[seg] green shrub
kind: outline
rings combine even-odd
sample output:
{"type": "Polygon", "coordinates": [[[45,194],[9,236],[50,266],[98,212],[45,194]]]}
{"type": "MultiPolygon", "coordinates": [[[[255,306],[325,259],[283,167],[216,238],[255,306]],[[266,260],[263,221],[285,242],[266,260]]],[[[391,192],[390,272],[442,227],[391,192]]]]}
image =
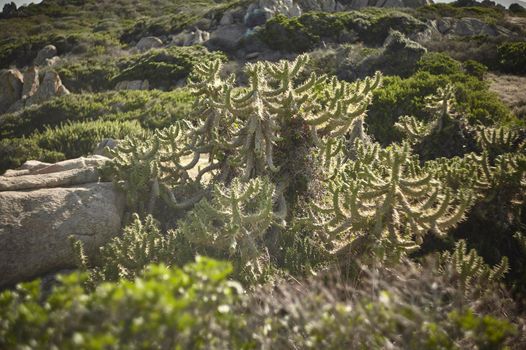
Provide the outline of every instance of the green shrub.
{"type": "Polygon", "coordinates": [[[436,19],[444,17],[456,17],[454,18],[472,17],[479,18],[488,21],[493,21],[503,19],[506,13],[505,9],[500,9],[495,7],[477,6],[455,6],[455,4],[436,3],[418,8],[416,13],[420,16],[425,18],[436,19]]]}
{"type": "Polygon", "coordinates": [[[431,53],[424,55],[419,64],[419,70],[413,75],[405,80],[398,77],[386,77],[383,86],[374,93],[373,100],[366,119],[370,131],[380,143],[385,144],[395,141],[400,140],[400,133],[392,127],[400,116],[409,115],[415,116],[418,120],[427,121],[431,117],[425,108],[424,96],[433,94],[439,87],[443,87],[450,82],[456,90],[456,98],[458,105],[458,110],[473,125],[481,124],[488,126],[497,124],[514,123],[519,122],[512,116],[510,111],[494,93],[490,92],[487,84],[477,78],[462,71],[462,67],[460,63],[442,54],[431,53]]]}
{"type": "Polygon", "coordinates": [[[25,37],[23,36],[14,36],[8,39],[0,40],[0,68],[7,68],[12,64],[21,67],[32,64],[33,59],[36,58],[38,51],[48,44],[56,46],[59,56],[74,51],[80,47],[101,47],[104,49],[111,47],[120,47],[120,43],[115,38],[108,34],[102,33],[78,32],[64,34],[39,34],[25,37]]]}
{"type": "Polygon", "coordinates": [[[430,53],[423,56],[419,62],[417,66],[420,71],[425,71],[431,74],[436,75],[450,75],[455,74],[461,72],[461,63],[453,59],[446,54],[440,53],[430,53]]]}
{"type": "Polygon", "coordinates": [[[138,135],[143,130],[137,121],[85,121],[81,122],[68,122],[54,128],[47,128],[42,132],[37,132],[28,137],[4,139],[0,142],[0,174],[8,169],[17,168],[27,160],[33,159],[48,162],[54,162],[90,154],[98,143],[104,138],[108,138],[121,139],[128,135],[133,136],[138,135]]]}
{"type": "Polygon", "coordinates": [[[509,7],[509,11],[515,14],[526,14],[526,8],[517,3],[512,3],[509,7]]]}
{"type": "Polygon", "coordinates": [[[508,42],[503,44],[498,47],[498,53],[500,68],[505,72],[517,74],[522,74],[526,73],[526,41],[520,41],[518,42],[508,42]]]}
{"type": "Polygon", "coordinates": [[[110,59],[102,60],[99,58],[88,58],[81,61],[75,61],[71,63],[66,63],[62,65],[56,70],[61,78],[64,85],[72,92],[93,91],[100,91],[112,89],[114,87],[111,81],[112,77],[118,74],[118,69],[115,61],[110,59]]]}
{"type": "MultiPolygon", "coordinates": [[[[261,287],[250,298],[244,311],[248,314],[251,331],[255,334],[259,348],[286,349],[385,349],[387,344],[394,344],[393,349],[459,349],[459,343],[463,348],[478,349],[506,349],[509,345],[518,347],[522,345],[517,327],[503,318],[509,316],[499,312],[499,293],[494,289],[489,289],[489,295],[484,301],[478,300],[474,293],[464,293],[448,284],[456,279],[456,275],[438,275],[427,269],[417,269],[409,264],[402,264],[389,274],[381,268],[373,273],[364,271],[364,276],[356,287],[336,282],[341,279],[342,275],[317,277],[295,283],[283,283],[269,287],[261,287]],[[488,315],[487,310],[496,311],[488,315]]],[[[514,313],[512,305],[505,311],[514,313]]],[[[517,316],[512,316],[517,321],[517,316]]]]}
{"type": "Polygon", "coordinates": [[[60,65],[57,70],[65,86],[72,91],[76,92],[87,91],[101,91],[113,89],[118,82],[126,80],[148,80],[150,88],[168,90],[174,88],[179,81],[186,79],[196,63],[205,60],[210,60],[218,58],[224,60],[225,56],[219,53],[211,53],[205,48],[201,46],[191,47],[173,47],[165,49],[151,50],[147,52],[123,57],[113,57],[109,55],[79,59],[73,59],[60,65]]]}
{"type": "Polygon", "coordinates": [[[163,92],[155,90],[149,91],[124,91],[89,94],[72,94],[59,97],[48,101],[40,105],[35,105],[13,114],[6,114],[0,117],[0,137],[5,138],[28,136],[34,132],[44,130],[46,126],[51,127],[59,125],[68,121],[105,120],[136,120],[145,128],[157,128],[169,125],[176,121],[185,117],[191,110],[193,99],[187,89],[178,89],[170,92],[163,92]]]}
{"type": "Polygon", "coordinates": [[[2,318],[0,325],[0,347],[4,349],[28,348],[95,349],[215,349],[240,348],[233,335],[245,327],[242,318],[235,314],[232,305],[238,300],[241,289],[236,283],[227,280],[231,265],[200,257],[195,262],[184,267],[170,269],[162,265],[152,266],[140,277],[133,281],[122,280],[118,283],[103,283],[91,292],[84,287],[87,275],[76,273],[60,277],[60,283],[51,290],[47,297],[39,287],[40,280],[20,285],[15,290],[1,292],[0,297],[0,311],[2,318]]]}
{"type": "Polygon", "coordinates": [[[130,27],[125,30],[120,36],[120,40],[127,43],[137,42],[142,38],[148,36],[165,36],[180,31],[189,25],[198,20],[198,16],[193,16],[187,13],[183,13],[172,13],[162,16],[140,20],[136,22],[130,27]]]}
{"type": "Polygon", "coordinates": [[[357,33],[360,40],[368,44],[378,45],[382,44],[392,30],[396,30],[402,33],[406,34],[425,29],[425,25],[410,15],[397,10],[368,8],[363,10],[335,13],[310,12],[298,17],[288,18],[284,16],[276,16],[267,22],[259,33],[260,38],[273,49],[291,52],[303,52],[311,50],[322,41],[339,42],[347,40],[345,36],[351,32],[357,33]]]}
{"type": "Polygon", "coordinates": [[[102,139],[107,138],[122,139],[127,136],[133,137],[140,134],[143,130],[137,121],[102,121],[99,120],[95,121],[69,122],[54,128],[48,128],[40,133],[33,134],[32,137],[38,139],[38,146],[45,149],[63,153],[66,159],[77,157],[91,153],[95,147],[102,139]]]}
{"type": "MultiPolygon", "coordinates": [[[[103,281],[117,281],[120,279],[134,279],[142,274],[149,264],[162,264],[171,267],[182,261],[181,256],[189,257],[181,248],[182,242],[178,235],[172,230],[165,233],[160,230],[158,222],[150,215],[143,220],[140,219],[138,215],[134,214],[129,225],[123,229],[123,234],[112,239],[111,241],[100,248],[100,255],[96,256],[94,260],[100,263],[90,273],[90,280],[94,283],[99,283],[103,281]]],[[[80,266],[84,268],[87,266],[80,266]]]]}
{"type": "Polygon", "coordinates": [[[2,174],[5,170],[18,168],[20,166],[28,159],[37,159],[42,161],[51,163],[63,160],[65,159],[62,153],[42,149],[38,146],[36,138],[13,138],[11,139],[4,139],[0,140],[0,174],[2,174]]]}
{"type": "Polygon", "coordinates": [[[225,55],[218,53],[209,53],[207,49],[201,46],[181,47],[174,46],[166,49],[151,50],[146,53],[135,55],[121,59],[117,64],[119,68],[119,73],[112,80],[113,84],[120,81],[127,80],[148,80],[151,88],[155,88],[168,89],[173,87],[179,80],[187,78],[196,63],[216,59],[225,59],[225,55]]]}
{"type": "Polygon", "coordinates": [[[483,80],[487,71],[488,71],[488,67],[476,61],[472,60],[469,60],[463,63],[463,67],[466,73],[475,77],[479,79],[479,80],[483,80]]]}

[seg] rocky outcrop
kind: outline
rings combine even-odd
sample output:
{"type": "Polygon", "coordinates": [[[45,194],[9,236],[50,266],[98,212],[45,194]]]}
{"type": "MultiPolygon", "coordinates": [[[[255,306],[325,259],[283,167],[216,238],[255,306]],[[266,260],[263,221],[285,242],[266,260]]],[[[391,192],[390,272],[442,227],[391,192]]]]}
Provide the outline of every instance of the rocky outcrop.
{"type": "Polygon", "coordinates": [[[472,36],[483,35],[487,36],[510,35],[511,31],[504,27],[487,23],[479,19],[466,17],[460,19],[448,17],[444,17],[432,23],[432,26],[436,28],[441,34],[451,36],[472,36]]]}
{"type": "Polygon", "coordinates": [[[22,94],[23,86],[23,75],[16,69],[11,69],[7,70],[0,71],[0,114],[6,112],[9,108],[12,105],[21,98],[22,94]]]}
{"type": "Polygon", "coordinates": [[[246,27],[240,24],[234,24],[232,25],[220,26],[217,30],[212,33],[210,39],[206,44],[209,48],[213,49],[217,49],[229,52],[235,50],[239,45],[246,32],[246,27]]]}
{"type": "Polygon", "coordinates": [[[87,157],[83,157],[67,160],[52,164],[33,160],[27,161],[17,170],[7,170],[5,174],[0,177],[0,191],[7,191],[48,187],[53,187],[97,181],[99,176],[94,168],[101,166],[108,160],[108,158],[98,155],[87,157]],[[38,175],[51,174],[44,177],[38,175]]]}
{"type": "Polygon", "coordinates": [[[73,236],[83,242],[87,255],[94,255],[100,247],[120,231],[125,201],[122,194],[116,191],[111,183],[98,183],[98,173],[95,167],[108,159],[99,157],[82,158],[51,164],[34,161],[26,162],[22,168],[0,177],[0,272],[0,287],[7,286],[51,272],[75,266],[75,257],[68,237],[73,236]]]}
{"type": "Polygon", "coordinates": [[[131,81],[122,81],[117,83],[115,87],[115,90],[149,90],[149,81],[147,80],[135,80],[131,81]]]}
{"type": "Polygon", "coordinates": [[[163,42],[159,38],[152,36],[148,36],[150,37],[145,37],[140,39],[136,46],[137,49],[142,52],[145,51],[155,48],[159,48],[163,46],[163,42]]]}
{"type": "Polygon", "coordinates": [[[26,87],[22,90],[28,94],[26,94],[9,108],[7,112],[14,112],[30,105],[42,103],[54,97],[66,95],[70,93],[68,89],[63,84],[58,74],[54,71],[47,71],[44,76],[42,82],[38,83],[38,71],[36,68],[32,68],[27,75],[29,79],[26,87]]]}
{"type": "Polygon", "coordinates": [[[365,7],[382,7],[391,8],[395,7],[416,8],[434,3],[430,0],[337,0],[347,10],[364,8],[365,7]]]}
{"type": "Polygon", "coordinates": [[[73,236],[83,242],[85,250],[88,255],[96,253],[98,248],[118,233],[121,226],[121,219],[124,203],[122,196],[114,189],[111,183],[90,183],[64,188],[48,188],[29,191],[14,191],[0,192],[0,271],[0,287],[7,286],[57,270],[75,266],[75,257],[68,237],[73,236]]]}
{"type": "MultiPolygon", "coordinates": [[[[250,28],[263,24],[269,19],[278,14],[284,15],[288,17],[299,16],[304,13],[310,11],[335,12],[352,10],[367,7],[402,7],[417,8],[432,3],[432,0],[259,0],[249,6],[244,17],[244,24],[250,28]]],[[[226,12],[221,21],[223,24],[233,24],[231,12],[226,12]]]]}
{"type": "Polygon", "coordinates": [[[43,48],[37,53],[37,56],[34,61],[34,65],[40,66],[44,66],[49,65],[49,64],[48,60],[55,59],[53,58],[57,56],[57,48],[53,45],[48,45],[43,48]]]}
{"type": "Polygon", "coordinates": [[[171,45],[182,46],[190,46],[195,45],[202,44],[210,39],[210,33],[196,28],[196,29],[192,31],[186,30],[172,37],[172,41],[171,45]]]}
{"type": "Polygon", "coordinates": [[[39,79],[38,69],[34,66],[25,71],[23,75],[23,86],[21,99],[25,99],[30,97],[36,93],[38,89],[40,84],[39,79]]]}
{"type": "Polygon", "coordinates": [[[310,11],[318,11],[329,12],[344,11],[345,7],[338,1],[334,0],[299,0],[298,3],[303,12],[310,11]]]}

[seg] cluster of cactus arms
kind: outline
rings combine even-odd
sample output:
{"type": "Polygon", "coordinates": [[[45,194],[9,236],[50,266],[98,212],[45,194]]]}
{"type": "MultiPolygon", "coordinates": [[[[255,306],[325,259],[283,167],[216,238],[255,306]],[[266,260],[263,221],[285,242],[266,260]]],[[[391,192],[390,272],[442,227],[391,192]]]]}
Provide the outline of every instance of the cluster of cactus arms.
{"type": "Polygon", "coordinates": [[[426,233],[442,235],[461,221],[475,200],[482,192],[514,179],[513,183],[523,187],[526,161],[520,153],[506,153],[490,158],[488,148],[500,147],[507,150],[519,143],[514,133],[499,130],[484,132],[480,139],[487,152],[449,159],[438,159],[421,165],[409,146],[429,134],[443,129],[447,120],[454,120],[454,89],[449,85],[425,99],[434,117],[431,122],[422,123],[411,117],[401,117],[397,126],[407,134],[410,141],[384,148],[372,142],[365,132],[364,119],[373,91],[381,85],[381,74],[353,83],[313,75],[302,80],[302,71],[309,60],[306,54],[293,61],[247,64],[245,72],[248,79],[246,87],[235,87],[235,76],[221,77],[222,64],[218,61],[197,66],[189,85],[196,98],[193,118],[156,132],[149,138],[125,141],[113,154],[114,160],[110,166],[118,173],[116,177],[132,203],[148,202],[136,212],[151,212],[158,197],[176,209],[192,209],[177,228],[189,243],[200,249],[247,263],[256,261],[263,253],[264,236],[288,220],[292,220],[287,187],[294,179],[296,163],[290,161],[296,156],[289,149],[295,136],[291,131],[301,133],[300,141],[308,144],[306,154],[313,163],[304,167],[316,168],[318,203],[310,207],[310,221],[321,235],[333,243],[333,253],[337,255],[347,252],[369,252],[386,259],[397,258],[419,247],[426,233]]]}
{"type": "MultiPolygon", "coordinates": [[[[132,211],[140,213],[152,212],[158,197],[162,197],[169,204],[175,208],[180,209],[188,208],[202,198],[202,192],[191,198],[181,202],[176,200],[172,192],[173,187],[194,183],[196,179],[190,177],[188,171],[196,166],[198,159],[192,158],[192,153],[186,146],[187,128],[185,123],[179,122],[167,128],[155,132],[152,137],[136,138],[127,138],[114,149],[108,151],[114,160],[107,165],[116,185],[126,193],[128,205],[132,211]]],[[[200,179],[204,174],[201,170],[196,178],[200,179]]]]}
{"type": "Polygon", "coordinates": [[[175,265],[178,254],[178,247],[180,243],[176,232],[172,230],[166,233],[161,232],[155,219],[149,214],[142,221],[138,215],[134,213],[131,223],[124,228],[122,235],[115,237],[108,243],[100,248],[100,254],[97,259],[101,263],[93,269],[88,270],[88,257],[85,255],[82,242],[70,235],[70,240],[77,262],[77,267],[89,273],[88,285],[94,285],[99,282],[106,281],[116,281],[121,278],[132,279],[141,273],[148,264],[155,263],[170,266],[175,265]]]}
{"type": "Polygon", "coordinates": [[[524,188],[526,179],[526,155],[518,153],[506,153],[501,155],[496,158],[492,166],[489,154],[485,152],[480,155],[472,154],[469,155],[470,160],[477,166],[475,187],[482,191],[488,190],[493,191],[507,187],[520,188],[524,188]]]}
{"type": "Polygon", "coordinates": [[[202,116],[198,126],[191,134],[195,143],[191,148],[196,152],[207,153],[218,162],[227,160],[230,166],[244,169],[242,177],[245,181],[251,178],[278,172],[280,165],[275,163],[274,148],[281,141],[284,131],[290,129],[292,120],[301,118],[319,142],[318,131],[320,136],[333,137],[344,136],[353,126],[363,138],[363,120],[372,91],[381,85],[381,76],[378,72],[373,79],[368,78],[361,82],[351,84],[333,79],[328,85],[326,77],[317,77],[314,73],[304,82],[298,82],[300,74],[309,60],[307,55],[301,55],[294,62],[262,63],[248,64],[245,70],[248,77],[248,86],[243,89],[236,89],[233,84],[234,77],[222,81],[218,74],[221,64],[217,62],[199,68],[191,85],[202,107],[199,112],[202,116]]]}
{"type": "Polygon", "coordinates": [[[159,164],[157,160],[157,155],[159,148],[159,139],[146,137],[141,138],[127,138],[121,142],[117,148],[107,150],[114,161],[108,163],[108,170],[116,186],[126,194],[128,206],[135,212],[143,212],[146,210],[144,202],[150,195],[155,186],[155,182],[159,175],[159,164]]]}
{"type": "Polygon", "coordinates": [[[227,257],[238,259],[243,265],[249,263],[256,263],[263,252],[263,237],[267,230],[274,224],[280,224],[284,218],[274,212],[274,205],[276,192],[273,184],[266,178],[258,178],[243,182],[235,178],[229,186],[215,185],[212,194],[212,200],[204,199],[200,201],[180,224],[179,231],[188,241],[198,249],[203,249],[208,253],[216,254],[223,258],[227,257]]]}
{"type": "Polygon", "coordinates": [[[363,81],[352,84],[333,78],[327,88],[323,91],[324,95],[321,102],[313,105],[311,110],[308,110],[309,116],[307,124],[316,127],[312,130],[323,136],[326,136],[331,138],[343,136],[352,131],[350,135],[351,140],[360,139],[364,140],[366,137],[363,124],[367,109],[370,102],[371,92],[381,86],[382,76],[378,71],[372,79],[368,77],[363,81]]]}
{"type": "Polygon", "coordinates": [[[455,249],[451,252],[447,251],[440,254],[437,263],[437,271],[445,273],[457,277],[458,287],[465,292],[474,285],[478,287],[482,293],[487,292],[492,290],[491,286],[499,283],[507,272],[509,268],[507,257],[503,257],[499,263],[493,267],[486,264],[481,256],[472,248],[468,253],[466,241],[461,240],[456,243],[455,249]]]}
{"type": "Polygon", "coordinates": [[[498,128],[479,128],[477,140],[481,148],[493,159],[502,154],[520,150],[524,150],[525,146],[524,140],[521,144],[520,136],[518,132],[504,127],[498,128]]]}
{"type": "Polygon", "coordinates": [[[399,130],[409,142],[413,143],[417,143],[426,136],[429,132],[429,125],[422,121],[417,120],[414,116],[401,116],[395,124],[395,128],[399,130]]]}
{"type": "Polygon", "coordinates": [[[441,131],[447,119],[453,118],[456,116],[455,107],[456,102],[455,91],[454,85],[449,84],[442,88],[438,88],[436,94],[425,97],[426,107],[429,111],[433,117],[433,124],[432,128],[436,129],[437,131],[441,131]]]}
{"type": "Polygon", "coordinates": [[[419,120],[412,116],[401,116],[395,126],[396,128],[403,133],[407,140],[413,143],[417,143],[429,134],[439,132],[443,130],[449,120],[454,120],[457,116],[454,107],[456,103],[455,94],[455,90],[453,86],[449,84],[442,88],[438,88],[436,93],[425,97],[426,108],[433,118],[427,123],[419,120]]]}
{"type": "MultiPolygon", "coordinates": [[[[333,237],[352,232],[351,243],[366,249],[375,251],[379,256],[389,258],[392,253],[396,258],[418,247],[422,242],[422,236],[428,232],[442,234],[462,220],[472,201],[471,194],[463,191],[455,194],[447,187],[434,180],[431,172],[425,172],[411,154],[408,143],[398,146],[394,146],[390,149],[380,149],[376,146],[359,146],[363,150],[357,153],[359,158],[350,164],[349,171],[345,171],[335,180],[331,181],[329,198],[326,205],[313,205],[312,217],[329,218],[322,221],[319,227],[333,237]]],[[[346,246],[345,250],[352,249],[346,246]]]]}

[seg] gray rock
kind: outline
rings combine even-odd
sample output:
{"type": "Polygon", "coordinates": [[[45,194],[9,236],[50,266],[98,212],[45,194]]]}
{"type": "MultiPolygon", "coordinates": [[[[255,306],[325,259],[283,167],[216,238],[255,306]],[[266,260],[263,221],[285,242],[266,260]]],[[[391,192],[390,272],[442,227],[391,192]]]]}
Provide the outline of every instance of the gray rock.
{"type": "Polygon", "coordinates": [[[235,25],[221,26],[215,31],[211,33],[210,39],[206,45],[213,49],[219,49],[225,51],[234,51],[238,46],[246,31],[245,27],[242,25],[233,24],[235,25]]]}
{"type": "Polygon", "coordinates": [[[303,12],[311,11],[334,12],[340,8],[339,3],[335,0],[299,0],[298,3],[303,12]]]}
{"type": "Polygon", "coordinates": [[[214,21],[212,19],[206,18],[200,18],[196,23],[195,21],[194,26],[200,30],[207,31],[209,31],[213,26],[214,21]]]}
{"type": "Polygon", "coordinates": [[[70,170],[86,168],[91,167],[100,167],[110,159],[106,157],[101,155],[94,155],[87,157],[81,157],[62,161],[46,166],[35,168],[30,169],[32,174],[47,174],[67,171],[70,170]]]}
{"type": "Polygon", "coordinates": [[[436,27],[441,34],[452,36],[469,36],[484,35],[488,36],[507,35],[511,35],[510,31],[502,27],[489,24],[479,19],[466,17],[458,19],[454,18],[444,17],[436,21],[436,27]]]}
{"type": "Polygon", "coordinates": [[[0,73],[0,114],[5,112],[15,103],[20,99],[22,95],[23,85],[23,75],[17,69],[1,70],[0,73]]]}
{"type": "Polygon", "coordinates": [[[273,15],[274,14],[267,9],[256,8],[251,11],[247,11],[246,15],[244,17],[243,23],[249,28],[251,28],[265,24],[273,15]]]}
{"type": "Polygon", "coordinates": [[[360,9],[369,6],[369,0],[352,0],[350,4],[347,6],[351,9],[360,9]]]}
{"type": "Polygon", "coordinates": [[[115,87],[115,90],[149,90],[149,81],[147,80],[137,80],[129,81],[125,80],[125,81],[118,82],[115,87]]]}
{"type": "Polygon", "coordinates": [[[136,48],[141,52],[149,50],[153,48],[158,48],[163,46],[163,42],[159,38],[151,36],[149,37],[142,37],[136,45],[136,48]]]}
{"type": "Polygon", "coordinates": [[[57,56],[57,48],[53,45],[47,45],[37,53],[37,57],[35,58],[34,63],[36,65],[46,65],[46,60],[49,59],[54,58],[52,57],[57,56]]]}
{"type": "Polygon", "coordinates": [[[404,4],[402,0],[383,0],[379,2],[377,6],[379,7],[392,8],[400,7],[404,7],[404,4]]]}
{"type": "Polygon", "coordinates": [[[15,191],[46,188],[62,187],[93,182],[97,182],[99,179],[99,173],[93,166],[88,168],[74,169],[65,171],[49,173],[44,176],[41,174],[33,174],[13,176],[0,176],[0,192],[7,191],[15,191]]]}
{"type": "Polygon", "coordinates": [[[99,155],[103,156],[108,157],[109,155],[107,151],[107,148],[111,149],[115,149],[118,145],[120,141],[110,138],[105,138],[96,146],[93,152],[94,155],[99,155]]]}
{"type": "Polygon", "coordinates": [[[245,57],[246,60],[249,60],[254,59],[261,55],[261,53],[259,52],[254,52],[247,54],[245,57]]]}
{"type": "Polygon", "coordinates": [[[29,191],[14,191],[0,192],[0,272],[0,287],[4,287],[54,271],[75,266],[75,256],[68,237],[73,236],[83,242],[86,254],[92,256],[98,252],[98,248],[119,233],[125,202],[123,195],[116,191],[111,183],[90,183],[66,188],[48,188],[29,191]]]}
{"type": "Polygon", "coordinates": [[[210,39],[210,33],[196,28],[196,29],[192,31],[186,30],[172,37],[172,41],[171,45],[182,46],[189,46],[196,45],[204,43],[210,39]]]}
{"type": "Polygon", "coordinates": [[[36,93],[39,87],[39,74],[37,66],[33,66],[24,73],[23,77],[23,82],[22,99],[28,98],[36,93]]]}
{"type": "Polygon", "coordinates": [[[232,10],[227,10],[223,15],[220,21],[220,25],[229,25],[234,24],[234,11],[232,10]]]}
{"type": "Polygon", "coordinates": [[[54,97],[59,96],[70,94],[69,90],[63,85],[61,80],[59,76],[55,71],[51,70],[46,72],[42,81],[39,85],[37,91],[31,95],[25,98],[18,101],[9,108],[8,112],[14,112],[25,107],[35,104],[39,104],[44,102],[54,97]]]}
{"type": "Polygon", "coordinates": [[[280,14],[287,16],[287,17],[300,16],[303,12],[299,4],[294,0],[259,0],[258,7],[262,9],[268,9],[273,15],[280,14]]]}
{"type": "Polygon", "coordinates": [[[52,163],[48,163],[35,160],[29,160],[25,162],[20,167],[20,169],[31,171],[35,171],[46,167],[52,165],[52,163]]]}
{"type": "Polygon", "coordinates": [[[46,66],[51,67],[57,65],[59,62],[60,64],[61,58],[58,56],[54,56],[54,57],[46,59],[43,65],[46,66]]]}
{"type": "Polygon", "coordinates": [[[54,70],[46,72],[42,81],[39,85],[38,89],[27,101],[25,106],[44,102],[56,96],[66,95],[70,93],[67,88],[63,85],[59,76],[54,70]]]}

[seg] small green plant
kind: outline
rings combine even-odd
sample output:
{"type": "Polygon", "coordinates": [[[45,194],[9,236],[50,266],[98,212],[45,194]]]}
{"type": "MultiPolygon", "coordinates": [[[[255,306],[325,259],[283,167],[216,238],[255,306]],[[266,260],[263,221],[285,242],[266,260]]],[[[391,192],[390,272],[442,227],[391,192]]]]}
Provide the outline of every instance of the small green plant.
{"type": "Polygon", "coordinates": [[[526,72],[526,42],[522,41],[516,42],[507,42],[497,47],[500,67],[504,72],[522,74],[526,72]]]}
{"type": "Polygon", "coordinates": [[[86,274],[75,273],[59,277],[59,282],[46,296],[41,290],[37,281],[20,285],[14,290],[3,291],[0,295],[0,310],[2,317],[0,324],[0,345],[3,349],[30,348],[73,348],[96,349],[107,348],[154,349],[179,348],[210,349],[241,348],[242,337],[235,337],[236,331],[245,328],[243,319],[234,314],[233,305],[239,300],[242,290],[238,283],[226,280],[232,269],[230,265],[199,256],[195,262],[182,268],[169,268],[163,265],[151,265],[133,281],[124,280],[100,284],[92,292],[85,289],[86,274]]]}
{"type": "Polygon", "coordinates": [[[264,240],[265,233],[270,229],[273,224],[280,224],[284,218],[280,218],[274,213],[275,189],[268,179],[257,178],[251,180],[247,183],[243,183],[236,179],[227,187],[216,185],[211,195],[212,201],[205,199],[200,201],[180,224],[179,232],[198,250],[223,258],[229,258],[238,261],[236,265],[246,270],[251,270],[254,275],[261,275],[263,271],[260,262],[265,251],[264,240]]]}
{"type": "MultiPolygon", "coordinates": [[[[90,273],[90,280],[94,283],[99,283],[103,281],[117,281],[121,279],[125,279],[132,280],[141,274],[149,264],[163,264],[169,267],[175,266],[179,260],[180,244],[177,235],[173,230],[166,233],[161,232],[155,220],[152,216],[148,216],[142,221],[138,215],[134,214],[130,224],[123,229],[122,235],[114,238],[111,241],[100,248],[100,253],[97,257],[98,265],[90,273]]],[[[82,261],[82,254],[77,254],[82,261]]]]}

